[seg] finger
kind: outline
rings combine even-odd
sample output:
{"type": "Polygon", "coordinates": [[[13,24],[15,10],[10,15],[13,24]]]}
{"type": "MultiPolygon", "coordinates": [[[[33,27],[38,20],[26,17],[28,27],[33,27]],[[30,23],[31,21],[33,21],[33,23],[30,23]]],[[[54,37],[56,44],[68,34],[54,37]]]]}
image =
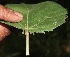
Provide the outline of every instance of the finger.
{"type": "Polygon", "coordinates": [[[8,8],[3,6],[4,5],[0,5],[0,20],[2,20],[12,22],[19,22],[23,19],[23,15],[20,13],[12,10],[8,8]]]}
{"type": "Polygon", "coordinates": [[[0,23],[0,41],[1,41],[7,36],[12,32],[9,30],[9,26],[8,26],[4,24],[0,23]]]}

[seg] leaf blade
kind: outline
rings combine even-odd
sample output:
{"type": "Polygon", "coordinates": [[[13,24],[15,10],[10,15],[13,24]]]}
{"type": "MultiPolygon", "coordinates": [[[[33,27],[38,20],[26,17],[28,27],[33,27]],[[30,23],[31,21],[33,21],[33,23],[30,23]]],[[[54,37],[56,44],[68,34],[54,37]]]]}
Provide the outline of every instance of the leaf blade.
{"type": "Polygon", "coordinates": [[[24,17],[22,21],[17,23],[13,23],[1,21],[4,23],[15,27],[19,29],[26,30],[27,20],[27,14],[28,16],[28,22],[29,32],[31,33],[38,32],[36,33],[40,32],[38,33],[44,33],[44,31],[53,31],[53,29],[54,29],[64,23],[65,23],[65,20],[67,17],[66,18],[67,10],[65,9],[60,5],[54,2],[46,1],[48,2],[44,2],[37,4],[31,4],[33,5],[29,4],[23,4],[25,3],[21,4],[17,4],[13,5],[15,4],[9,5],[6,6],[10,8],[11,8],[16,11],[18,11],[22,13],[24,17]],[[28,12],[29,10],[29,14],[28,12]]]}

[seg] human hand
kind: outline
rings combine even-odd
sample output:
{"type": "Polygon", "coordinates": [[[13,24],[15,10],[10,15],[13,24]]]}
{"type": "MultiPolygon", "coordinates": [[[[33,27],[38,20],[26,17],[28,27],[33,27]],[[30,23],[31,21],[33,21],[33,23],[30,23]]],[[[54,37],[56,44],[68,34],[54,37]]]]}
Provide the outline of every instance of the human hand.
{"type": "MultiPolygon", "coordinates": [[[[17,12],[14,11],[8,8],[3,6],[4,5],[0,5],[0,20],[1,20],[12,22],[20,22],[22,20],[23,16],[21,13],[17,12]]],[[[10,28],[8,25],[1,23],[0,24],[0,41],[1,41],[7,36],[11,33],[10,28]]]]}

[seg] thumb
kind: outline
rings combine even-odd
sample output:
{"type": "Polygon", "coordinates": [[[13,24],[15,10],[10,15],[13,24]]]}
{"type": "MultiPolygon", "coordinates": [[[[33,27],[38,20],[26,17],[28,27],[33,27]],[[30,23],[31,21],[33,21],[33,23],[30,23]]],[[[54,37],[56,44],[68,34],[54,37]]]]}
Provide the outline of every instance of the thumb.
{"type": "Polygon", "coordinates": [[[17,12],[14,11],[8,8],[3,6],[4,5],[0,5],[0,20],[2,20],[12,22],[19,22],[23,19],[23,15],[21,13],[17,12]]]}
{"type": "Polygon", "coordinates": [[[9,26],[2,23],[0,23],[0,41],[1,41],[7,36],[11,33],[10,28],[9,26]]]}

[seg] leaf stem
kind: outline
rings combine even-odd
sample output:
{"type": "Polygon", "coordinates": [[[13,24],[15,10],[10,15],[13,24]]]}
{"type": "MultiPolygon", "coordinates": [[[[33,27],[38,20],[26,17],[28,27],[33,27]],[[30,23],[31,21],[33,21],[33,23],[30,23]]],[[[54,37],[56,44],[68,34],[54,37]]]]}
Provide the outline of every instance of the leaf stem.
{"type": "Polygon", "coordinates": [[[29,33],[27,28],[26,33],[26,56],[29,55],[29,33]]]}
{"type": "Polygon", "coordinates": [[[28,19],[29,9],[28,11],[27,18],[27,22],[26,33],[26,56],[29,55],[29,30],[28,23],[28,19]]]}

